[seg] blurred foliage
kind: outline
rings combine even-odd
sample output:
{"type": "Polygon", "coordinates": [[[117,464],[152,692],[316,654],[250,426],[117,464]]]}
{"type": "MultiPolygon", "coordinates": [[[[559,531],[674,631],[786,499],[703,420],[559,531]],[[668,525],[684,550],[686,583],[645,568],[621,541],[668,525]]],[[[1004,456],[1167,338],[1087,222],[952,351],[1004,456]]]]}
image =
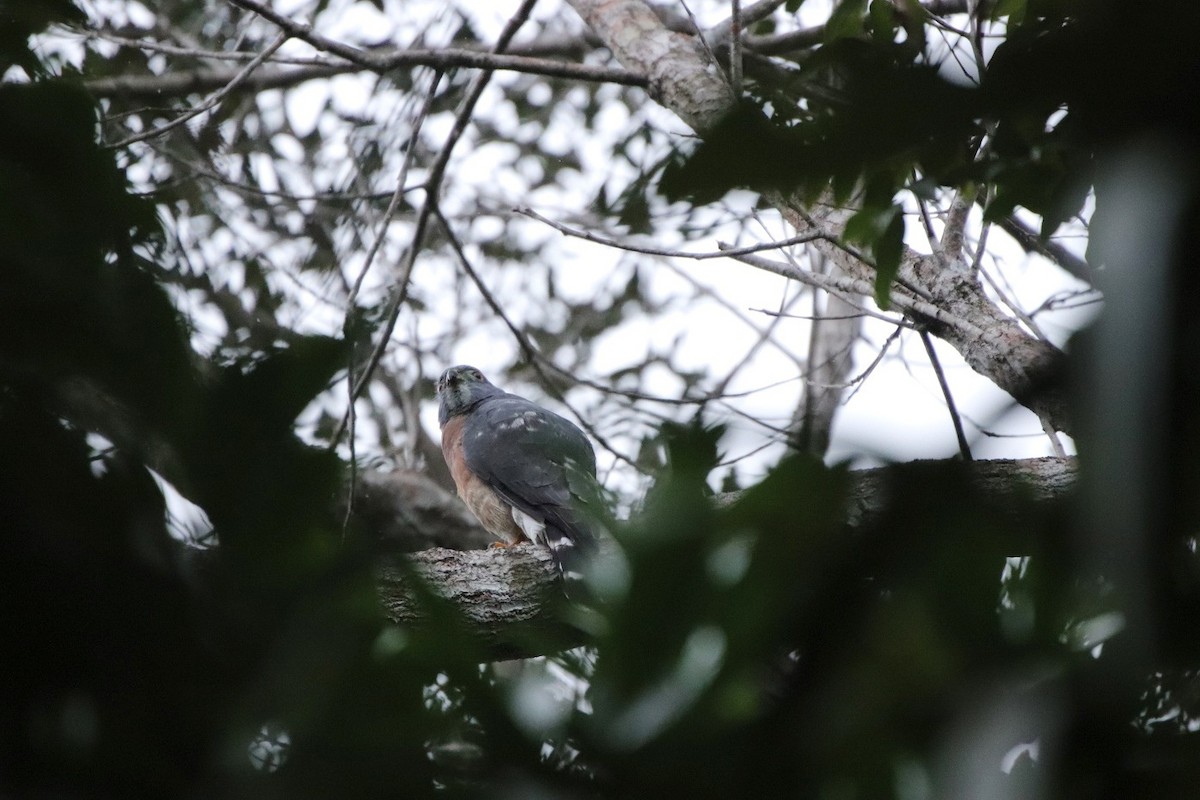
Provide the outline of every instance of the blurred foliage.
{"type": "Polygon", "coordinates": [[[83,23],[86,18],[82,11],[70,0],[3,0],[0,4],[0,75],[13,66],[20,67],[28,76],[40,76],[46,74],[42,63],[30,46],[30,38],[54,24],[63,23],[83,23]]]}
{"type": "MultiPolygon", "coordinates": [[[[69,79],[42,78],[24,38],[3,42],[3,57],[40,80],[0,86],[0,580],[0,637],[7,673],[0,694],[0,794],[16,796],[797,797],[1190,797],[1200,782],[1196,679],[1200,592],[1196,555],[1197,385],[1195,231],[1184,229],[1170,276],[1179,306],[1166,310],[1172,390],[1159,424],[1175,434],[1155,464],[1118,464],[1130,474],[1154,471],[1148,584],[1131,587],[1152,600],[1149,638],[1105,626],[1125,609],[1127,584],[1093,569],[1080,496],[1049,504],[1018,488],[999,496],[981,492],[961,463],[914,464],[885,474],[879,510],[848,528],[849,473],[797,455],[783,460],[730,506],[713,506],[708,483],[722,462],[720,429],[668,426],[645,452],[666,454],[640,512],[616,529],[620,559],[596,565],[603,625],[591,647],[518,666],[492,663],[459,633],[454,610],[432,605],[430,624],[401,630],[381,623],[368,556],[335,516],[343,469],[334,454],[300,439],[295,422],[347,362],[347,343],[308,332],[292,318],[271,262],[274,245],[291,236],[308,248],[297,269],[319,272],[366,241],[333,237],[281,215],[275,243],[222,238],[223,195],[167,174],[149,198],[131,190],[125,154],[99,145],[97,105],[69,79]],[[198,551],[171,538],[158,474],[206,511],[220,546],[198,551]],[[198,344],[181,309],[192,291],[221,307],[229,325],[219,341],[198,344]],[[174,238],[187,230],[215,248],[201,255],[242,267],[236,290],[214,284],[229,274],[186,262],[174,238]]],[[[1145,12],[1064,18],[1057,4],[1030,3],[996,68],[1009,88],[986,97],[999,125],[991,176],[1014,203],[1046,202],[1047,219],[1102,147],[1149,132],[1176,138],[1190,182],[1186,220],[1198,209],[1196,106],[1173,92],[1196,71],[1180,31],[1145,12]],[[1051,101],[1069,110],[1051,131],[1042,130],[1051,101]]],[[[951,87],[888,44],[835,40],[822,69],[860,69],[887,92],[904,91],[941,125],[897,124],[897,103],[861,108],[849,82],[845,110],[896,135],[873,132],[787,175],[788,186],[866,175],[877,202],[860,235],[889,235],[888,188],[903,188],[917,152],[949,159],[930,173],[945,181],[980,180],[939,136],[980,124],[952,106],[988,92],[951,87]]],[[[258,124],[249,99],[223,106],[220,143],[182,127],[160,153],[202,171],[207,159],[248,157],[258,124]]],[[[650,304],[633,278],[531,334],[549,352],[556,337],[594,339],[626,305],[650,304]]],[[[356,177],[334,188],[354,197],[293,202],[307,214],[352,220],[387,201],[356,177]]],[[[831,37],[906,23],[864,3],[842,5],[831,37]]],[[[845,121],[840,112],[794,125],[821,154],[822,137],[845,121]]],[[[270,216],[281,208],[245,190],[237,215],[270,216]]],[[[385,151],[367,125],[351,146],[366,159],[385,151]]],[[[319,150],[303,148],[298,171],[329,175],[319,150]]],[[[550,100],[518,111],[547,116],[569,90],[552,82],[550,100]]],[[[76,13],[47,3],[27,29],[76,13]]],[[[1097,452],[1105,430],[1094,426],[1080,438],[1082,453],[1097,452]]],[[[140,106],[126,118],[153,125],[160,112],[140,106]]],[[[767,149],[792,134],[760,126],[767,149]]],[[[200,13],[192,3],[173,3],[181,24],[200,13]]],[[[97,73],[129,66],[91,59],[97,73]]],[[[461,79],[436,101],[453,105],[461,79]]],[[[765,125],[749,115],[729,125],[765,125]]]]}

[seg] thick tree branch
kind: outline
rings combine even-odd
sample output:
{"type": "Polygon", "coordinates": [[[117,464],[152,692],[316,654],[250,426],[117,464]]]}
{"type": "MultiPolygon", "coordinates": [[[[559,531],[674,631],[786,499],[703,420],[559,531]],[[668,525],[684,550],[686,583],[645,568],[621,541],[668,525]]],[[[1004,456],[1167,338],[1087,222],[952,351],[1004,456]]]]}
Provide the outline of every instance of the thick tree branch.
{"type": "MultiPolygon", "coordinates": [[[[929,330],[955,347],[969,366],[989,379],[1058,430],[1071,432],[1072,426],[1058,380],[1063,355],[1057,348],[1026,333],[1017,321],[1003,314],[986,296],[977,277],[958,260],[923,255],[906,248],[897,281],[917,295],[912,300],[941,313],[928,315],[935,321],[955,320],[957,324],[929,326],[929,330]]],[[[733,107],[735,96],[705,52],[688,37],[667,30],[641,0],[571,0],[571,4],[625,68],[651,76],[650,94],[703,136],[733,107]]],[[[815,239],[813,245],[848,276],[873,289],[874,271],[838,243],[852,210],[819,203],[807,208],[796,199],[772,193],[766,197],[800,233],[823,231],[829,240],[815,239]]],[[[920,323],[923,312],[912,317],[920,323]]]]}
{"type": "Polygon", "coordinates": [[[630,70],[648,76],[650,95],[703,136],[731,109],[736,98],[714,63],[710,62],[695,38],[668,29],[650,7],[639,0],[569,0],[572,7],[612,52],[618,63],[630,70]]]}
{"type": "MultiPolygon", "coordinates": [[[[414,573],[432,591],[451,602],[462,613],[469,632],[497,659],[539,655],[547,649],[562,649],[584,643],[585,635],[562,619],[563,599],[561,585],[546,550],[529,545],[514,548],[460,551],[436,548],[406,555],[411,570],[391,559],[378,569],[378,592],[389,619],[402,625],[418,624],[430,617],[413,588],[414,573]]],[[[1075,486],[1077,465],[1074,458],[1042,458],[1038,459],[979,461],[957,466],[969,470],[981,492],[1001,499],[1019,494],[1044,502],[1065,497],[1075,486]]],[[[852,472],[850,498],[845,515],[852,526],[862,525],[886,508],[889,478],[898,471],[921,469],[928,461],[852,472]]],[[[734,492],[715,498],[720,507],[735,504],[744,493],[734,492]]]]}
{"type": "Polygon", "coordinates": [[[583,632],[565,622],[561,613],[565,601],[557,573],[547,550],[530,544],[511,548],[462,551],[436,548],[409,555],[407,566],[393,560],[378,567],[376,574],[380,598],[389,619],[402,625],[421,624],[430,618],[430,610],[414,587],[415,580],[449,602],[460,613],[468,634],[480,643],[494,660],[535,656],[576,646],[585,642],[583,632]]]}
{"type": "Polygon", "coordinates": [[[458,550],[486,549],[496,539],[487,533],[454,494],[445,490],[423,472],[402,469],[390,472],[368,470],[358,472],[353,521],[371,536],[378,549],[387,552],[413,552],[437,547],[458,550]]]}

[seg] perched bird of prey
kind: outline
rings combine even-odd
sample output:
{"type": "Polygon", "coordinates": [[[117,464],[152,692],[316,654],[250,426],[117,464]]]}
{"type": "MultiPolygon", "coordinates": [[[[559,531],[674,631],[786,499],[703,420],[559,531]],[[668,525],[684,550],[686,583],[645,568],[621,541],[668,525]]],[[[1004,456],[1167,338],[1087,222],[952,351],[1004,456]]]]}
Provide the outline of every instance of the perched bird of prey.
{"type": "Polygon", "coordinates": [[[558,571],[568,583],[579,578],[578,563],[581,552],[596,541],[578,509],[587,499],[596,497],[596,458],[587,436],[570,421],[530,401],[504,391],[489,382],[478,369],[460,364],[444,371],[437,384],[443,453],[461,498],[486,529],[501,540],[492,546],[510,547],[526,539],[548,547],[558,571]]]}

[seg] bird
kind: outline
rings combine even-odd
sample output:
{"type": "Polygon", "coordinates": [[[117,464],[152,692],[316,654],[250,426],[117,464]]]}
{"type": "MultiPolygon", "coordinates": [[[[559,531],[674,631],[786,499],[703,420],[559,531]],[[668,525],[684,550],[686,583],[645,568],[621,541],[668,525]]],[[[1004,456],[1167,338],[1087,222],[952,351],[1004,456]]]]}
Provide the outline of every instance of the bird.
{"type": "Polygon", "coordinates": [[[527,540],[547,548],[570,596],[582,577],[579,568],[582,557],[595,545],[596,537],[580,508],[597,498],[596,459],[592,444],[582,430],[569,420],[526,399],[496,387],[474,366],[458,365],[446,369],[436,382],[443,453],[460,497],[486,530],[498,538],[493,547],[512,547],[527,540]]]}

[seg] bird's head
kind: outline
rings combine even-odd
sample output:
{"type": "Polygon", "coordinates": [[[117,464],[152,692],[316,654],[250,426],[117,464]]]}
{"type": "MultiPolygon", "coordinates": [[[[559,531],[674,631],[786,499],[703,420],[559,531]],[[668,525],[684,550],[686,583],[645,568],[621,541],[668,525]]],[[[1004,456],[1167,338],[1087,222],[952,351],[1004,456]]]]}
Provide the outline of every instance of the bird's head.
{"type": "Polygon", "coordinates": [[[450,418],[467,412],[479,402],[489,397],[503,394],[502,390],[490,383],[480,370],[474,367],[465,365],[458,365],[446,369],[437,380],[436,390],[439,401],[439,424],[443,427],[450,418]]]}

